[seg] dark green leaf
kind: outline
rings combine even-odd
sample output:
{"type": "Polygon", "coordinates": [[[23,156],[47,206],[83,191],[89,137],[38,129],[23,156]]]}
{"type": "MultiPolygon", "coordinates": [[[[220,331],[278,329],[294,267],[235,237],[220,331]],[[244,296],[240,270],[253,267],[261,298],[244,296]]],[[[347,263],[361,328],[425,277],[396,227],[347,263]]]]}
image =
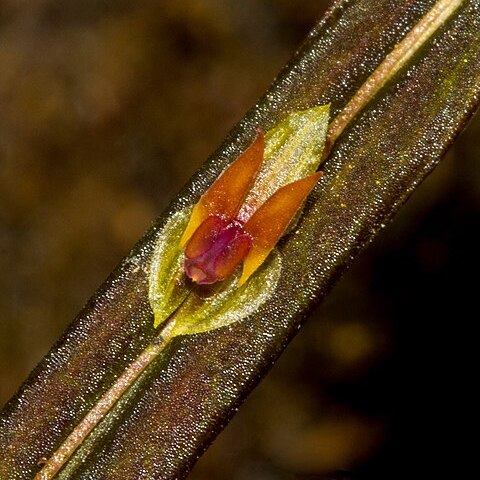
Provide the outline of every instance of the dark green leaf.
{"type": "MultiPolygon", "coordinates": [[[[176,338],[162,351],[74,454],[58,478],[99,479],[178,478],[184,476],[200,453],[206,448],[251,389],[261,379],[296,332],[310,309],[321,300],[356,255],[375,235],[435,165],[475,109],[480,91],[480,7],[478,1],[464,1],[452,16],[393,77],[338,138],[324,167],[325,174],[294,230],[278,247],[282,260],[281,275],[274,294],[246,320],[206,333],[176,338]]],[[[330,102],[334,114],[338,114],[380,62],[435,3],[430,1],[359,0],[355,2],[338,2],[312,33],[298,53],[258,104],[248,113],[223,144],[101,288],[7,406],[0,417],[0,478],[12,480],[31,478],[39,471],[38,460],[49,457],[116,379],[154,339],[153,316],[148,299],[149,267],[161,227],[177,212],[194,203],[209,184],[249,143],[258,127],[268,130],[290,113],[330,102]]]]}

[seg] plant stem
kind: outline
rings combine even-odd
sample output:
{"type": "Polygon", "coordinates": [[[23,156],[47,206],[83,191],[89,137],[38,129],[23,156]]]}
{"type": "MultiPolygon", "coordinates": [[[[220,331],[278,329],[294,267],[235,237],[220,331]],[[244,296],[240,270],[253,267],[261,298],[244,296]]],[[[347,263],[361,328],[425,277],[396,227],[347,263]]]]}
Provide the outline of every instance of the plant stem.
{"type": "Polygon", "coordinates": [[[158,356],[170,342],[172,338],[172,334],[176,321],[176,317],[174,313],[167,321],[166,325],[161,331],[133,362],[128,367],[103,396],[98,400],[94,406],[74,429],[50,458],[46,462],[41,470],[34,478],[34,480],[50,480],[54,477],[84,440],[89,434],[104,417],[125,392],[158,356]]]}
{"type": "Polygon", "coordinates": [[[348,125],[354,118],[370,101],[378,92],[408,61],[449,18],[465,0],[438,0],[434,6],[428,11],[408,34],[399,42],[361,86],[343,109],[331,123],[327,135],[326,145],[323,156],[327,157],[336,141],[348,125]]]}
{"type": "MultiPolygon", "coordinates": [[[[438,0],[430,10],[415,26],[393,49],[356,92],[351,99],[329,126],[324,154],[324,158],[328,155],[335,142],[355,116],[365,107],[376,94],[449,18],[463,2],[463,0],[438,0]]],[[[47,461],[39,473],[35,476],[33,480],[51,480],[59,471],[88,435],[105,416],[124,393],[159,355],[173,338],[172,334],[177,316],[173,313],[160,333],[121,375],[74,429],[55,452],[47,461]]]]}

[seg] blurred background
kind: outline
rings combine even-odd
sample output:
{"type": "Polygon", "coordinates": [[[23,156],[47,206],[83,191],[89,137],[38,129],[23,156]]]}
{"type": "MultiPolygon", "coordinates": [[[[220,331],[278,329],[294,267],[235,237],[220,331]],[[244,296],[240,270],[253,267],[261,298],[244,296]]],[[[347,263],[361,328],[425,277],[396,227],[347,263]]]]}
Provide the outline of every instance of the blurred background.
{"type": "MultiPolygon", "coordinates": [[[[250,0],[117,1],[99,0],[2,0],[0,7],[0,405],[9,398],[103,280],[230,129],[263,92],[326,7],[326,1],[250,0]]],[[[198,464],[189,478],[196,480],[274,480],[328,478],[432,478],[449,466],[455,471],[466,463],[463,429],[471,423],[467,400],[472,393],[474,346],[466,340],[474,335],[476,282],[466,278],[477,274],[480,197],[480,120],[474,120],[438,168],[342,280],[198,464]]]]}

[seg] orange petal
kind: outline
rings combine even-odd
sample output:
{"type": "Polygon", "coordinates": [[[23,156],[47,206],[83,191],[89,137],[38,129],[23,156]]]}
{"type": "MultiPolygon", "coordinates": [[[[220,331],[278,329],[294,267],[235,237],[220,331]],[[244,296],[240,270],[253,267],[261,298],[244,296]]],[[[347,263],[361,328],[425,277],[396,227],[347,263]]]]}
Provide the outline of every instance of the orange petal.
{"type": "Polygon", "coordinates": [[[258,268],[263,262],[274,247],[285,231],[293,218],[302,205],[305,199],[313,188],[321,176],[323,172],[318,172],[310,176],[291,183],[282,187],[278,190],[262,205],[258,209],[244,226],[244,230],[249,234],[252,239],[253,244],[251,249],[244,261],[242,275],[239,281],[239,285],[242,285],[258,268]]]}
{"type": "Polygon", "coordinates": [[[215,242],[216,237],[225,229],[228,224],[229,223],[217,215],[211,215],[205,219],[195,231],[187,243],[185,250],[185,256],[188,258],[192,258],[200,256],[210,249],[215,242]]]}
{"type": "Polygon", "coordinates": [[[188,224],[180,241],[179,248],[183,248],[204,219],[210,215],[220,215],[226,219],[231,220],[236,216],[257,175],[263,161],[264,143],[263,131],[259,130],[256,138],[249,148],[244,152],[231,164],[202,196],[194,208],[188,224]]]}

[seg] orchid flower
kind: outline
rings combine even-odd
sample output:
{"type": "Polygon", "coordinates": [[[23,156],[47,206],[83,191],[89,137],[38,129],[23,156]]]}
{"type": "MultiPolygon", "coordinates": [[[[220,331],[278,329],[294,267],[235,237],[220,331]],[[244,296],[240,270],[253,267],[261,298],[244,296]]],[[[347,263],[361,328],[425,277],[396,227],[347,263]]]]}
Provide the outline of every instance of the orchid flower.
{"type": "Polygon", "coordinates": [[[262,190],[262,178],[258,179],[264,159],[265,144],[263,132],[259,130],[254,141],[219,177],[203,195],[195,206],[187,226],[180,241],[180,248],[185,248],[184,270],[187,276],[196,283],[201,285],[214,283],[223,280],[231,275],[242,262],[243,270],[237,285],[242,286],[264,261],[282,236],[322,174],[318,172],[280,187],[261,204],[258,194],[255,198],[247,198],[249,192],[257,179],[257,190],[262,190]]]}
{"type": "Polygon", "coordinates": [[[275,246],[296,219],[306,198],[321,176],[318,170],[323,152],[329,120],[329,104],[291,112],[264,133],[259,129],[251,144],[230,163],[193,206],[180,209],[168,219],[162,227],[153,253],[149,275],[149,297],[154,313],[154,326],[158,327],[175,314],[175,334],[199,333],[230,324],[247,316],[273,294],[282,272],[282,254],[275,246]],[[212,288],[192,288],[192,284],[203,286],[214,284],[212,288]]]}

